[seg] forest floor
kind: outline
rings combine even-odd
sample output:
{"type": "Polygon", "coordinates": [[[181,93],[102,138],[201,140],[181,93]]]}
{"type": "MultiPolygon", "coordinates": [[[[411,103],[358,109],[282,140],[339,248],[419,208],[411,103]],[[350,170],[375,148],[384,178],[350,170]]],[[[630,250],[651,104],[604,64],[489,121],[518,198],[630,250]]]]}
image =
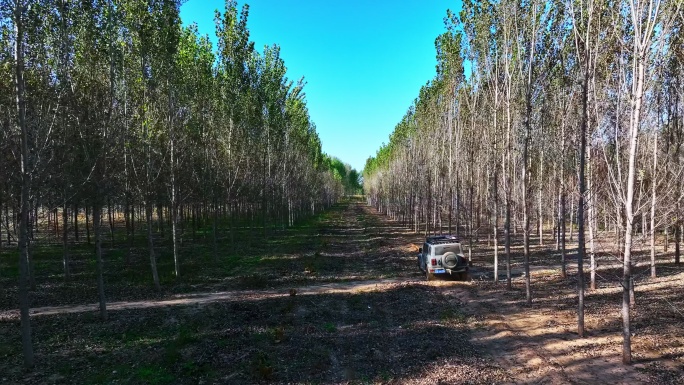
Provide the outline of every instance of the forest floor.
{"type": "Polygon", "coordinates": [[[512,250],[512,289],[506,291],[505,266],[501,262],[499,283],[493,283],[492,249],[484,239],[473,246],[473,280],[466,282],[440,280],[427,283],[415,264],[420,237],[354,199],[338,205],[314,219],[290,229],[222,248],[215,259],[208,247],[188,246],[181,249],[183,278],[175,279],[168,251],[159,250],[163,290],[157,293],[149,282],[143,244],[128,257],[116,248],[105,251],[109,319],[103,322],[98,318],[92,258],[88,247],[72,249],[73,278],[67,283],[60,275],[61,255],[58,245],[47,246],[35,252],[36,288],[31,293],[33,338],[37,366],[31,373],[22,369],[16,293],[15,252],[0,252],[0,384],[100,384],[104,383],[205,384],[295,383],[300,384],[596,384],[673,384],[684,382],[684,270],[672,265],[670,254],[659,255],[659,278],[650,279],[638,263],[632,341],[634,366],[621,365],[621,334],[619,268],[608,241],[599,242],[599,289],[586,292],[586,338],[579,339],[576,330],[576,257],[570,252],[567,279],[560,278],[558,253],[552,245],[532,247],[532,304],[527,306],[519,235],[512,250]]]}

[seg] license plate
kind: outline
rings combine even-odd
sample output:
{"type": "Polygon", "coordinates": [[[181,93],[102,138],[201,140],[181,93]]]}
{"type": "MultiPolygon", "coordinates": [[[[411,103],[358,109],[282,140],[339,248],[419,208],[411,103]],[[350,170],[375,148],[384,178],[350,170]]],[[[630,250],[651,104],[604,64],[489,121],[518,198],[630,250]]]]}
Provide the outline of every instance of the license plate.
{"type": "Polygon", "coordinates": [[[436,269],[435,268],[434,273],[445,273],[445,269],[436,269]]]}

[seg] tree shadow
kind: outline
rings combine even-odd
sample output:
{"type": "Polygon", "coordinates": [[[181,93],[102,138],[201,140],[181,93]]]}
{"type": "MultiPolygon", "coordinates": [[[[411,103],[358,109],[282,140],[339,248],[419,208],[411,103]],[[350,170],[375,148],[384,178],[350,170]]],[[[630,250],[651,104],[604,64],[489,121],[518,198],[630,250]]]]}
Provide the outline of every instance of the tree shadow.
{"type": "MultiPolygon", "coordinates": [[[[504,370],[481,359],[482,355],[470,341],[470,332],[463,302],[443,296],[439,287],[424,285],[395,285],[390,288],[351,293],[315,294],[211,303],[200,306],[192,305],[116,311],[110,311],[110,320],[102,323],[91,313],[84,313],[38,317],[33,320],[39,371],[30,376],[37,381],[48,381],[51,375],[58,374],[65,382],[189,383],[201,381],[239,383],[299,383],[390,382],[410,378],[422,378],[431,371],[438,373],[449,367],[469,371],[472,376],[469,383],[491,383],[493,378],[505,379],[504,370]]],[[[15,368],[20,366],[20,354],[13,355],[0,365],[0,372],[8,374],[11,382],[28,378],[15,368]]],[[[2,322],[0,329],[4,338],[14,333],[14,326],[2,322]]],[[[446,380],[453,378],[446,374],[439,377],[446,380]]]]}

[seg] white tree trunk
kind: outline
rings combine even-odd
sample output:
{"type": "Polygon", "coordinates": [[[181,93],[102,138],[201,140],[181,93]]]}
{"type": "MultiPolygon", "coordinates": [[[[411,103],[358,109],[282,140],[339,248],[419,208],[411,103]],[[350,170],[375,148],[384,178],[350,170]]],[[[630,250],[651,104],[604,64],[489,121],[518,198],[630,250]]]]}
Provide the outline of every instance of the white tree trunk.
{"type": "Polygon", "coordinates": [[[656,233],[655,224],[656,198],[656,185],[657,177],[656,179],[657,165],[657,131],[654,130],[653,135],[653,152],[652,179],[651,185],[652,191],[650,225],[650,243],[651,265],[651,277],[656,279],[656,258],[655,243],[656,233]]]}

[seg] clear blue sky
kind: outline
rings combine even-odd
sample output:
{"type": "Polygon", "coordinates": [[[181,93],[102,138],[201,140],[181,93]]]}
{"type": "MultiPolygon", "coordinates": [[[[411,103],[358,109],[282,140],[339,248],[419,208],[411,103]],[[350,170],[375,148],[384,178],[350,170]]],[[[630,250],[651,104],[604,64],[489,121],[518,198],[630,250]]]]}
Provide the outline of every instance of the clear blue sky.
{"type": "MultiPolygon", "coordinates": [[[[251,39],[261,52],[263,45],[278,44],[281,48],[281,55],[288,69],[287,77],[296,81],[303,75],[308,83],[305,89],[311,119],[316,124],[324,152],[337,157],[361,172],[367,158],[373,155],[398,123],[423,85],[435,75],[435,61],[434,39],[444,31],[443,21],[447,8],[460,12],[461,0],[251,0],[248,24],[251,39]]],[[[208,34],[215,45],[214,9],[224,12],[224,0],[189,0],[180,8],[184,25],[196,22],[201,34],[208,34]]],[[[246,1],[239,1],[240,8],[246,1]]]]}

